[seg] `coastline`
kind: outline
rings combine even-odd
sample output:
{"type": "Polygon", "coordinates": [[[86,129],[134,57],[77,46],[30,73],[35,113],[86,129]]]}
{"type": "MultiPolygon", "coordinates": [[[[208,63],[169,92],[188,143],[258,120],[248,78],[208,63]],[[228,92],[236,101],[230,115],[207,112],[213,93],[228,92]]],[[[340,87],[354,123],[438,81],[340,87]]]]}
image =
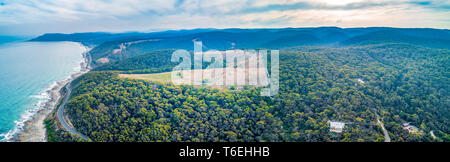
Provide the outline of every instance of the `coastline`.
{"type": "Polygon", "coordinates": [[[17,142],[47,142],[47,135],[45,126],[44,121],[51,113],[57,106],[62,97],[61,90],[66,84],[72,82],[72,81],[90,70],[89,63],[89,59],[87,54],[91,49],[78,42],[74,43],[78,43],[86,49],[82,54],[83,59],[82,60],[79,67],[76,67],[77,69],[74,74],[71,74],[67,79],[57,82],[44,92],[48,96],[42,103],[42,105],[37,104],[35,109],[29,110],[23,113],[32,113],[30,117],[24,121],[22,126],[19,124],[17,130],[8,141],[17,142]]]}

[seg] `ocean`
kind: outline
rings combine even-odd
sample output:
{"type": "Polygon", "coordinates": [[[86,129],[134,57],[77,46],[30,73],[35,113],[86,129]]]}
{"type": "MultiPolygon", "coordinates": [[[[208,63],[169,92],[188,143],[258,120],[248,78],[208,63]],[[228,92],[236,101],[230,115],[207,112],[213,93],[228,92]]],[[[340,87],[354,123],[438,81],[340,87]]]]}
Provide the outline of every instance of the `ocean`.
{"type": "Polygon", "coordinates": [[[82,53],[88,49],[79,43],[71,42],[12,42],[0,44],[0,141],[6,141],[12,138],[14,134],[22,130],[25,121],[30,120],[33,114],[43,107],[45,102],[49,100],[49,95],[46,91],[57,85],[56,82],[68,79],[73,74],[81,70],[80,64],[83,60],[82,53]]]}

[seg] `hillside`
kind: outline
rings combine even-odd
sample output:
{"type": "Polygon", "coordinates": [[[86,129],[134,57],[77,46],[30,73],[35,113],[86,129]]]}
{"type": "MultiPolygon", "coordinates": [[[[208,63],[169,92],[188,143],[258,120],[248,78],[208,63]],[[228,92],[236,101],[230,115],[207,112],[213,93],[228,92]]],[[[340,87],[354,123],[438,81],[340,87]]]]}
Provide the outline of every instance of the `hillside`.
{"type": "Polygon", "coordinates": [[[67,106],[71,120],[75,127],[94,141],[361,141],[384,141],[383,132],[375,120],[379,115],[393,141],[449,141],[449,89],[450,78],[448,74],[450,50],[430,48],[404,43],[392,43],[378,44],[371,44],[336,48],[330,47],[294,47],[280,49],[280,93],[272,98],[260,96],[260,89],[247,87],[241,90],[222,90],[205,87],[182,86],[136,79],[119,78],[116,71],[135,71],[156,68],[145,73],[163,72],[170,52],[166,51],[156,51],[100,66],[76,80],[72,96],[67,106]],[[339,121],[347,123],[343,133],[330,133],[328,121],[339,121]],[[417,127],[421,132],[410,133],[402,126],[405,122],[417,127]],[[437,140],[430,135],[430,130],[435,132],[437,140]]]}
{"type": "Polygon", "coordinates": [[[405,43],[434,48],[442,48],[449,49],[450,45],[450,31],[446,30],[421,28],[386,28],[380,27],[364,28],[317,27],[319,28],[292,28],[270,29],[202,29],[171,31],[167,31],[148,33],[85,33],[63,34],[45,34],[30,41],[76,41],[94,47],[89,53],[93,61],[91,62],[92,66],[96,66],[132,57],[156,50],[171,49],[178,49],[193,50],[193,40],[202,41],[204,46],[204,50],[250,49],[261,48],[277,49],[289,47],[302,46],[324,46],[339,47],[386,43],[405,43]]]}
{"type": "Polygon", "coordinates": [[[370,44],[391,43],[405,43],[419,45],[426,47],[450,49],[450,32],[444,30],[440,32],[434,31],[425,30],[417,32],[413,32],[406,30],[405,31],[396,29],[397,30],[392,29],[388,30],[384,30],[373,32],[368,33],[363,35],[356,36],[344,41],[340,42],[341,45],[347,45],[345,46],[354,45],[365,45],[370,44]]]}
{"type": "Polygon", "coordinates": [[[173,67],[179,63],[171,62],[171,57],[174,50],[156,50],[158,51],[153,51],[145,54],[115,62],[108,63],[102,66],[100,66],[92,70],[97,71],[125,71],[129,73],[147,73],[166,72],[171,71],[173,67]]]}

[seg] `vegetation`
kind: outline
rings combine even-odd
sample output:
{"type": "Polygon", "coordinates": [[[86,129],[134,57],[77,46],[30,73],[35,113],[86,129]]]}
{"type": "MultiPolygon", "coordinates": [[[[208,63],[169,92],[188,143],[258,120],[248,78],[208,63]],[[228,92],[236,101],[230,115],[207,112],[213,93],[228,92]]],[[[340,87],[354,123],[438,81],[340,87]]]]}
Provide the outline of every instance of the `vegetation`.
{"type": "MultiPolygon", "coordinates": [[[[94,141],[384,141],[384,136],[377,122],[378,115],[393,141],[450,141],[449,117],[450,117],[449,81],[450,30],[428,29],[371,28],[351,28],[323,27],[318,28],[254,29],[207,29],[172,31],[149,33],[124,33],[120,34],[102,33],[46,34],[32,41],[59,41],[63,40],[76,41],[94,47],[88,54],[92,60],[93,71],[86,74],[75,80],[72,85],[72,95],[66,108],[73,124],[77,130],[88,136],[94,141]],[[179,63],[170,61],[173,50],[167,49],[184,49],[192,52],[193,45],[192,40],[203,41],[204,50],[213,49],[219,50],[236,49],[280,49],[280,89],[278,95],[271,97],[260,97],[260,88],[246,87],[242,89],[213,89],[209,87],[177,86],[163,82],[170,76],[164,75],[179,63]],[[346,123],[343,133],[333,133],[329,131],[328,121],[340,121],[346,123]],[[134,79],[119,77],[118,74],[142,74],[147,77],[134,79]],[[416,126],[419,131],[408,132],[403,125],[405,123],[416,126]],[[95,61],[102,58],[111,61],[103,65],[95,61]],[[430,135],[431,130],[436,135],[436,139],[430,135]]],[[[46,123],[50,141],[78,141],[74,137],[58,128],[57,124],[51,118],[46,123]]]]}
{"type": "Polygon", "coordinates": [[[118,77],[118,71],[130,72],[134,73],[139,71],[147,73],[166,72],[168,67],[160,62],[167,61],[170,55],[156,52],[104,65],[76,79],[73,84],[73,93],[67,106],[67,110],[72,122],[78,131],[88,136],[94,141],[383,141],[384,137],[381,128],[376,122],[376,115],[380,116],[393,141],[434,141],[438,140],[449,141],[449,101],[449,50],[429,48],[404,43],[392,43],[339,48],[317,47],[301,47],[285,48],[280,51],[280,93],[273,97],[261,97],[259,88],[248,88],[241,90],[222,90],[205,87],[179,86],[150,81],[118,77]],[[327,120],[347,122],[343,133],[330,133],[327,120]],[[423,133],[410,134],[401,125],[407,122],[417,126],[423,133]],[[432,129],[439,139],[434,139],[428,134],[432,129]]]}
{"type": "Polygon", "coordinates": [[[62,129],[58,129],[55,124],[56,124],[54,119],[48,119],[44,121],[44,124],[46,128],[47,140],[49,142],[82,142],[82,139],[74,136],[68,132],[67,132],[62,129]]]}
{"type": "Polygon", "coordinates": [[[103,71],[112,70],[127,71],[127,73],[151,73],[166,72],[171,71],[173,67],[179,64],[175,62],[171,62],[171,57],[174,50],[159,50],[157,51],[150,52],[144,55],[137,56],[132,58],[106,64],[102,66],[98,67],[93,70],[98,71],[103,71]]]}

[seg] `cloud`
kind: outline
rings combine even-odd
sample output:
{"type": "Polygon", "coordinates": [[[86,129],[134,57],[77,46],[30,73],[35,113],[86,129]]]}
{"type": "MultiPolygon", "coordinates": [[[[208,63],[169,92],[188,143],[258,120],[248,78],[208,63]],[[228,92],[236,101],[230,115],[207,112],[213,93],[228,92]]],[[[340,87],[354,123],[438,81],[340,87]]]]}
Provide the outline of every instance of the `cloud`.
{"type": "Polygon", "coordinates": [[[449,28],[450,2],[445,0],[307,0],[179,0],[60,0],[0,0],[0,34],[39,34],[49,32],[62,32],[66,33],[77,32],[100,31],[118,32],[127,31],[143,31],[169,29],[202,28],[221,28],[240,27],[245,28],[280,27],[327,26],[354,27],[359,26],[425,27],[449,28]]]}

